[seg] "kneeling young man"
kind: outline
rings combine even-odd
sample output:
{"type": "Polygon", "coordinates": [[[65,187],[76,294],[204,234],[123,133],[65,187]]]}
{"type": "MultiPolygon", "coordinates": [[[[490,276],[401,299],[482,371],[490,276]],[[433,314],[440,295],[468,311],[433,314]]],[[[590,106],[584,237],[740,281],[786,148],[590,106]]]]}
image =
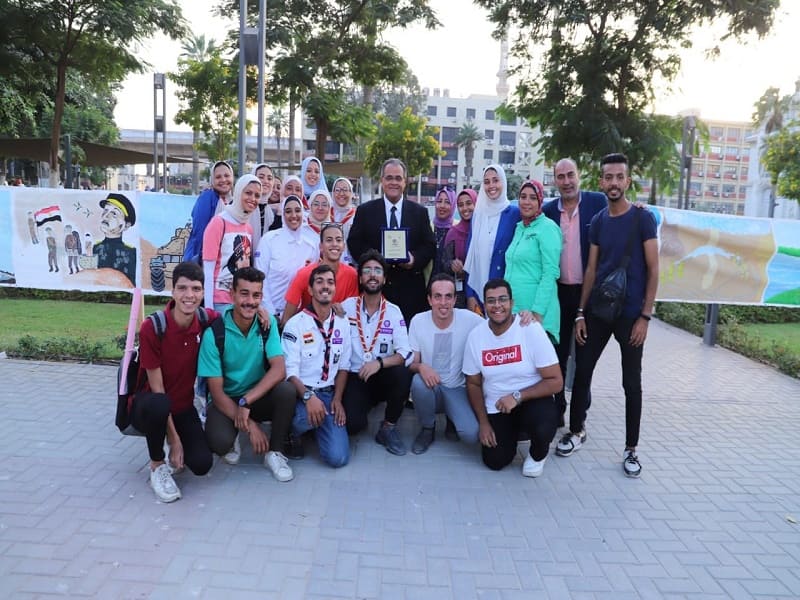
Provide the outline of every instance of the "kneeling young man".
{"type": "MultiPolygon", "coordinates": [[[[163,502],[172,502],[181,498],[181,493],[172,476],[172,468],[165,462],[164,439],[168,440],[171,466],[177,470],[187,467],[196,475],[206,475],[214,462],[198,415],[193,405],[197,360],[204,325],[198,315],[204,292],[204,270],[196,263],[184,262],[177,265],[173,272],[172,298],[164,310],[164,330],[159,335],[151,318],[145,319],[139,331],[140,355],[140,367],[139,380],[146,379],[143,389],[132,397],[130,408],[130,419],[135,428],[145,434],[150,458],[150,484],[157,498],[163,502]]],[[[206,324],[219,316],[214,310],[207,310],[206,324]]]]}
{"type": "Polygon", "coordinates": [[[483,462],[492,470],[500,470],[512,462],[516,453],[519,433],[525,431],[531,438],[530,451],[523,464],[522,475],[535,478],[542,474],[550,444],[556,432],[557,416],[554,394],[560,390],[563,382],[556,353],[546,333],[538,322],[521,328],[518,317],[512,314],[513,299],[510,285],[504,279],[491,279],[485,284],[483,292],[488,321],[472,330],[468,338],[463,364],[467,385],[467,395],[478,420],[483,462]]]}
{"type": "Polygon", "coordinates": [[[349,324],[346,318],[337,316],[331,308],[336,286],[335,273],[330,265],[319,265],[311,271],[308,285],[311,298],[311,305],[288,320],[282,334],[282,344],[286,358],[286,371],[288,380],[294,387],[298,399],[293,424],[295,434],[299,436],[311,430],[315,430],[321,458],[332,467],[342,467],[349,461],[349,442],[345,423],[346,419],[342,398],[348,375],[351,351],[349,335],[349,324]]]}
{"type": "Polygon", "coordinates": [[[269,330],[265,343],[256,314],[262,299],[264,274],[253,267],[243,267],[234,274],[232,288],[233,305],[225,310],[222,318],[224,326],[224,347],[220,354],[217,337],[211,327],[204,335],[200,350],[198,374],[206,378],[213,402],[207,409],[206,434],[211,449],[230,464],[238,464],[241,454],[238,436],[239,432],[248,434],[253,450],[258,454],[265,454],[264,464],[278,481],[284,482],[293,479],[293,473],[284,454],[295,406],[294,387],[285,381],[286,371],[276,321],[271,315],[269,330]],[[261,422],[272,420],[271,441],[260,427],[261,422]]]}

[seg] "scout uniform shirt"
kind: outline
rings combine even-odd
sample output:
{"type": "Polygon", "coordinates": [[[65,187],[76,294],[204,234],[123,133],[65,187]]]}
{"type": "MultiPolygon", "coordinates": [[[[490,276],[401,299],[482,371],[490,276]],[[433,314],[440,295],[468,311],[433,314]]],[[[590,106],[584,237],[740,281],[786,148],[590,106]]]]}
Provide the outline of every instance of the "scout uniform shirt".
{"type": "Polygon", "coordinates": [[[408,338],[407,327],[399,307],[383,298],[381,306],[373,315],[368,317],[362,296],[347,299],[342,302],[342,308],[346,313],[350,323],[350,334],[352,349],[350,364],[350,372],[358,372],[364,363],[379,357],[386,358],[398,352],[407,363],[412,354],[408,338]],[[361,311],[358,315],[357,307],[361,311]]]}
{"type": "Polygon", "coordinates": [[[339,370],[349,370],[351,355],[351,346],[348,320],[343,317],[338,317],[332,310],[330,317],[321,323],[324,335],[315,322],[315,316],[306,309],[291,318],[285,325],[282,335],[282,345],[285,356],[286,374],[288,379],[292,376],[298,377],[304,385],[314,388],[323,388],[334,385],[336,375],[339,370]],[[323,378],[324,366],[327,359],[328,366],[327,377],[323,378]],[[329,343],[325,344],[328,337],[329,343]]]}

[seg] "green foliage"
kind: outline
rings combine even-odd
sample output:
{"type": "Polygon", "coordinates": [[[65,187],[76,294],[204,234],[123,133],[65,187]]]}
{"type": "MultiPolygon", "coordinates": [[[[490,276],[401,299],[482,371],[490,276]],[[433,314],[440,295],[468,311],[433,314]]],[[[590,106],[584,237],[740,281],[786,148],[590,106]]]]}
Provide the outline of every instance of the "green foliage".
{"type": "Polygon", "coordinates": [[[754,105],[754,111],[752,115],[753,124],[757,127],[764,125],[765,133],[769,134],[782,128],[784,115],[788,110],[791,99],[790,95],[780,95],[780,90],[775,87],[769,87],[754,105]]]}
{"type": "Polygon", "coordinates": [[[365,170],[373,176],[377,176],[384,161],[391,157],[400,158],[406,164],[409,176],[415,176],[430,171],[436,158],[444,155],[435,136],[437,132],[434,128],[428,127],[426,118],[412,114],[411,107],[406,107],[397,119],[390,119],[379,113],[377,131],[374,140],[367,146],[367,155],[364,164],[365,170]]]}
{"type": "Polygon", "coordinates": [[[9,348],[8,353],[11,357],[28,359],[61,361],[66,360],[76,360],[90,362],[95,362],[103,356],[103,344],[98,342],[90,343],[84,339],[52,338],[42,340],[33,336],[25,335],[20,339],[16,345],[9,348]]]}
{"type": "Polygon", "coordinates": [[[777,194],[782,197],[800,201],[800,122],[783,128],[772,134],[767,139],[761,161],[771,178],[772,184],[776,186],[777,194]]]}
{"type": "Polygon", "coordinates": [[[374,133],[373,115],[370,108],[349,103],[346,100],[345,90],[334,88],[317,88],[316,92],[307,99],[304,105],[307,116],[313,119],[316,125],[317,133],[317,144],[316,155],[321,157],[325,155],[324,143],[329,137],[343,143],[355,143],[361,138],[371,137],[374,133]]]}
{"type": "Polygon", "coordinates": [[[464,168],[465,186],[469,184],[473,176],[473,165],[475,144],[483,139],[483,135],[478,128],[471,120],[462,125],[453,141],[459,147],[464,149],[465,155],[465,166],[464,168]]]}
{"type": "Polygon", "coordinates": [[[779,0],[754,3],[749,0],[733,0],[722,3],[712,0],[686,0],[639,2],[628,0],[609,2],[602,0],[475,0],[488,10],[498,39],[511,30],[518,31],[511,50],[517,64],[511,73],[519,82],[509,102],[517,113],[544,132],[537,143],[546,161],[553,162],[562,156],[572,156],[582,168],[605,153],[622,151],[629,155],[635,176],[645,174],[657,160],[661,163],[654,171],[660,171],[672,161],[665,154],[680,138],[669,135],[672,128],[664,126],[663,118],[649,114],[654,98],[654,82],[673,80],[680,68],[679,49],[690,46],[693,29],[720,21],[727,23],[728,33],[721,39],[753,32],[763,36],[771,26],[779,0]]]}

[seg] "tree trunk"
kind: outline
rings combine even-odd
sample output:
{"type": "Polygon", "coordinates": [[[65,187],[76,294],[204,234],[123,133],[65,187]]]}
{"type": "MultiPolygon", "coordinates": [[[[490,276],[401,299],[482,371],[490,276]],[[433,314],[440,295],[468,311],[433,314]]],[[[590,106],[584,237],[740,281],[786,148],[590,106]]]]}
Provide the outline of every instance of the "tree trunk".
{"type": "MultiPolygon", "coordinates": [[[[64,61],[60,61],[57,66],[57,77],[53,121],[51,133],[49,160],[50,171],[49,186],[53,188],[57,188],[59,184],[60,174],[58,156],[60,144],[61,128],[61,123],[63,116],[65,100],[66,74],[66,65],[64,61]]],[[[67,165],[66,168],[71,168],[71,165],[67,165]]]]}
{"type": "Polygon", "coordinates": [[[280,128],[276,128],[275,134],[276,132],[277,152],[277,161],[276,170],[280,170],[281,166],[281,141],[280,128]]]}
{"type": "Polygon", "coordinates": [[[198,129],[193,129],[192,158],[193,162],[192,171],[192,185],[191,190],[193,195],[197,195],[199,191],[199,153],[198,149],[200,133],[198,129]]]}
{"type": "Polygon", "coordinates": [[[290,93],[289,104],[288,138],[289,136],[288,145],[289,157],[287,161],[287,170],[294,166],[295,158],[295,121],[294,117],[297,105],[296,98],[294,93],[290,93]]]}
{"type": "Polygon", "coordinates": [[[315,119],[316,129],[316,155],[320,162],[324,164],[325,158],[325,148],[327,139],[328,127],[328,120],[319,118],[315,119]]]}

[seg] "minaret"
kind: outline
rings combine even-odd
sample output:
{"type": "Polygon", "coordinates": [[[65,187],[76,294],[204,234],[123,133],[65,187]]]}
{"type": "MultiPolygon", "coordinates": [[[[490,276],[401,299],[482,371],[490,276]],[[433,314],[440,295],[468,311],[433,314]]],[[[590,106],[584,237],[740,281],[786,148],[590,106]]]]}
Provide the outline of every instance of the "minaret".
{"type": "Polygon", "coordinates": [[[506,35],[501,41],[500,52],[500,62],[497,74],[498,79],[496,87],[497,96],[504,100],[508,97],[509,89],[507,78],[508,74],[508,40],[506,35]]]}

